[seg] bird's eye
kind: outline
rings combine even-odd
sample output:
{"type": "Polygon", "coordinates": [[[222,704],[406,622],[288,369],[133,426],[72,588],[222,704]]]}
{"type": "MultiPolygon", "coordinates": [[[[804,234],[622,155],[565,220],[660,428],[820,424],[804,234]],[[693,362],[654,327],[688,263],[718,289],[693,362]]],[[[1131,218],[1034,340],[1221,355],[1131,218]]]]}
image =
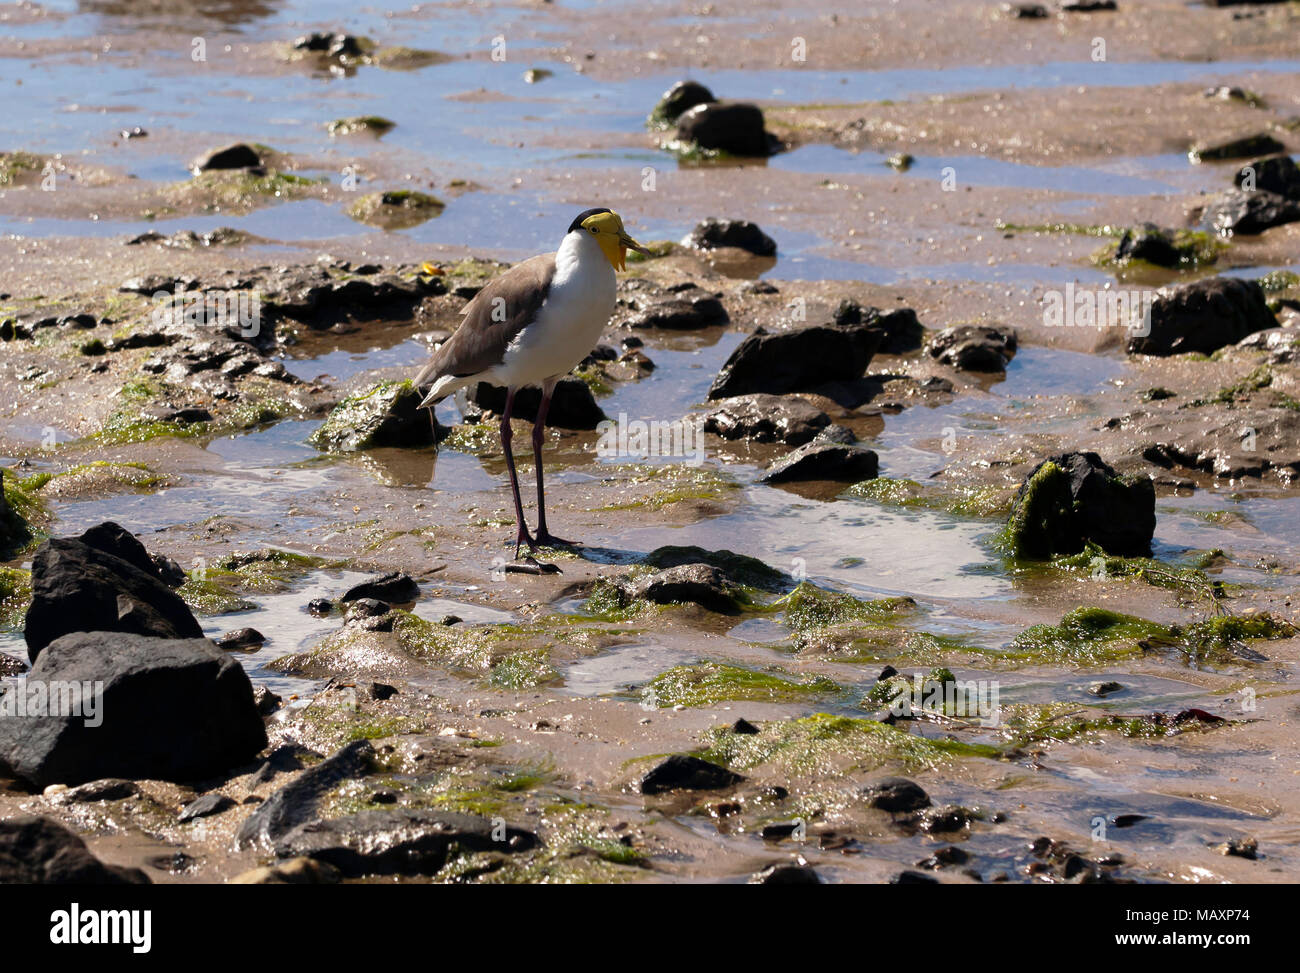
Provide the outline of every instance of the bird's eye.
{"type": "Polygon", "coordinates": [[[596,227],[590,227],[591,231],[594,235],[598,233],[598,231],[596,227]]]}

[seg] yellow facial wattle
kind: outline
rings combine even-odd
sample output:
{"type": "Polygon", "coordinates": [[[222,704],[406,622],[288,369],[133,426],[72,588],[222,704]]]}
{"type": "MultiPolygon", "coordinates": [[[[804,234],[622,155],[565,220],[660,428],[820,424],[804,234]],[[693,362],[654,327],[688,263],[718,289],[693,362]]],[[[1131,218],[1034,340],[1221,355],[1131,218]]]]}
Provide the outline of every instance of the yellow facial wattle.
{"type": "Polygon", "coordinates": [[[584,232],[592,233],[596,238],[605,256],[616,270],[626,271],[626,256],[629,249],[645,254],[650,252],[628,235],[619,216],[610,210],[587,218],[581,225],[584,232]]]}

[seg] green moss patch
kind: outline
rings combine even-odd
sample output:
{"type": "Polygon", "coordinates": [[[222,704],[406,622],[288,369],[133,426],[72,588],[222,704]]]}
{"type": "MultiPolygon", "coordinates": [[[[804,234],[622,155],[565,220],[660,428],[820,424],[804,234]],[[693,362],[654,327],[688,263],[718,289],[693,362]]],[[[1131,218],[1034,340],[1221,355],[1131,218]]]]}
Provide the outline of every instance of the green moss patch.
{"type": "Polygon", "coordinates": [[[816,701],[843,694],[843,689],[832,680],[824,677],[810,677],[799,679],[784,671],[773,669],[761,671],[715,662],[677,666],[658,675],[643,688],[641,695],[644,704],[662,708],[680,705],[691,707],[708,706],[727,701],[747,701],[779,703],[816,701]]]}
{"type": "Polygon", "coordinates": [[[30,572],[18,568],[0,567],[0,628],[18,630],[24,627],[26,612],[32,597],[30,572]]]}
{"type": "Polygon", "coordinates": [[[889,621],[915,612],[918,607],[913,599],[903,596],[866,601],[844,593],[824,590],[806,581],[796,586],[794,590],[773,604],[772,608],[783,609],[785,623],[792,631],[803,634],[819,628],[848,623],[889,621]]]}
{"type": "Polygon", "coordinates": [[[947,494],[921,484],[914,480],[880,477],[855,484],[846,491],[849,495],[872,500],[883,504],[941,511],[967,517],[990,518],[1005,516],[1010,508],[1014,490],[992,487],[971,488],[952,494],[947,494]]]}
{"type": "Polygon", "coordinates": [[[777,773],[822,775],[850,771],[870,771],[890,764],[911,771],[935,768],[962,757],[999,757],[1003,750],[995,746],[917,736],[873,720],[818,713],[800,719],[763,723],[758,734],[737,734],[727,729],[713,730],[711,742],[701,757],[743,773],[759,767],[777,773]]]}

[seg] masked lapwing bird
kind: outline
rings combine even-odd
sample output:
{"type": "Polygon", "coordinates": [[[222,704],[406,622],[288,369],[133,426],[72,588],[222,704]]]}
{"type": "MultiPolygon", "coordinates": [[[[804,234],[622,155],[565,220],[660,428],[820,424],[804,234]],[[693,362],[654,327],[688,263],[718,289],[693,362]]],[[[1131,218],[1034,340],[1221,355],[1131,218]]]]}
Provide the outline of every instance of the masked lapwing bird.
{"type": "Polygon", "coordinates": [[[416,387],[429,389],[420,407],[429,407],[462,388],[474,388],[480,381],[507,388],[501,423],[501,439],[510,479],[517,521],[516,558],[523,544],[533,551],[539,546],[571,546],[571,542],[553,536],[547,529],[541,453],[546,416],[556,384],[593,350],[615,307],[616,270],[625,270],[627,250],[649,253],[628,235],[619,216],[608,208],[586,209],[571,223],[557,251],[523,260],[487,284],[466,306],[460,328],[436,350],[415,379],[416,387]],[[511,442],[511,413],[516,392],[528,386],[539,386],[542,394],[532,434],[537,486],[537,530],[530,535],[525,521],[511,442]]]}

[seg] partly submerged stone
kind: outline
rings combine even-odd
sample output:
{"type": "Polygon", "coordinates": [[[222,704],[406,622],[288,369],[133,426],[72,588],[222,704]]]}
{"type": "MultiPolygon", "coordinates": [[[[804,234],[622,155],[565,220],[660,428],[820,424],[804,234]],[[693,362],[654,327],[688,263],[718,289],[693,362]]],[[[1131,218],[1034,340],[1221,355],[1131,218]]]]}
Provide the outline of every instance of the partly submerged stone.
{"type": "Polygon", "coordinates": [[[1095,543],[1109,554],[1120,556],[1149,555],[1156,522],[1154,484],[1148,477],[1120,476],[1094,452],[1075,452],[1055,456],[1038,464],[1024,481],[1014,500],[1006,535],[1012,552],[1019,557],[1043,559],[1059,554],[1077,554],[1089,542],[1095,543]]]}
{"type": "Polygon", "coordinates": [[[670,287],[662,287],[649,281],[634,278],[623,283],[619,293],[619,308],[615,313],[615,322],[634,329],[695,330],[726,323],[729,319],[728,312],[717,294],[691,283],[670,287]]]}
{"type": "Polygon", "coordinates": [[[889,812],[912,812],[931,806],[931,799],[921,786],[909,779],[900,777],[888,777],[872,783],[863,788],[862,792],[868,806],[889,812]]]}
{"type": "Polygon", "coordinates": [[[244,821],[236,833],[236,847],[273,844],[299,826],[316,820],[318,806],[324,797],[345,780],[364,776],[371,768],[376,753],[368,740],[359,740],[347,745],[330,757],[306,769],[296,778],[273,794],[244,821]]]}
{"type": "Polygon", "coordinates": [[[7,699],[0,711],[0,764],[35,786],[82,783],[109,777],[187,781],[218,775],[252,759],[266,744],[265,728],[254,701],[252,687],[241,665],[204,638],[169,639],[114,632],[75,632],[48,644],[36,659],[25,684],[9,691],[24,694],[21,699],[7,699]],[[59,706],[49,700],[59,685],[59,706]],[[46,715],[31,719],[33,706],[46,715]],[[46,687],[38,701],[35,687],[46,687]]]}
{"type": "Polygon", "coordinates": [[[391,572],[351,587],[338,601],[345,603],[360,599],[372,599],[392,605],[404,605],[418,600],[420,592],[417,582],[404,572],[391,572]]]}
{"type": "Polygon", "coordinates": [[[1189,156],[1193,162],[1218,161],[1267,155],[1284,151],[1286,147],[1274,137],[1265,132],[1258,132],[1215,140],[1207,140],[1194,144],[1189,151],[1189,156]]]}
{"type": "Polygon", "coordinates": [[[640,790],[643,795],[655,795],[678,790],[711,790],[728,788],[745,781],[744,777],[721,766],[691,755],[675,754],[666,758],[644,775],[640,782],[640,790]]]}
{"type": "Polygon", "coordinates": [[[1231,189],[1217,195],[1202,211],[1202,222],[1220,235],[1255,235],[1274,227],[1300,221],[1300,202],[1270,191],[1259,189],[1253,191],[1231,189]]]}
{"type": "Polygon", "coordinates": [[[959,370],[987,372],[1003,372],[1016,352],[1017,342],[1015,331],[987,326],[963,325],[944,329],[932,338],[927,349],[928,353],[940,363],[949,365],[959,370]]]}
{"type": "Polygon", "coordinates": [[[1132,334],[1126,348],[1130,354],[1168,355],[1192,352],[1207,354],[1240,341],[1251,333],[1279,326],[1277,320],[1267,305],[1264,293],[1258,282],[1232,277],[1213,277],[1158,290],[1150,309],[1148,334],[1132,334]]]}
{"type": "Polygon", "coordinates": [[[194,161],[191,167],[195,173],[222,170],[252,169],[263,165],[261,154],[253,147],[243,143],[237,143],[213,150],[194,161]]]}
{"type": "Polygon", "coordinates": [[[815,440],[772,462],[760,478],[760,482],[773,483],[818,480],[845,482],[857,482],[877,477],[879,465],[877,453],[861,446],[830,441],[815,440]]]}
{"type": "Polygon", "coordinates": [[[882,343],[883,333],[869,324],[829,325],[811,326],[774,334],[758,331],[748,336],[729,357],[709,389],[708,399],[720,399],[753,393],[782,394],[797,391],[808,391],[830,382],[860,379],[882,343]]]}
{"type": "Polygon", "coordinates": [[[851,299],[844,299],[836,308],[833,319],[837,325],[846,326],[866,325],[880,331],[883,335],[878,349],[880,354],[901,354],[921,348],[925,331],[913,309],[904,307],[886,311],[873,306],[865,306],[851,299]]]}
{"type": "Polygon", "coordinates": [[[29,658],[35,661],[44,648],[56,639],[73,632],[119,632],[167,638],[196,639],[202,636],[201,627],[181,597],[166,583],[146,549],[135,537],[115,523],[107,522],[86,531],[77,538],[53,538],[38,547],[32,563],[32,601],[26,615],[25,634],[29,658]]]}
{"type": "Polygon", "coordinates": [[[20,815],[0,821],[0,885],[102,885],[149,884],[149,878],[139,869],[105,864],[91,854],[81,838],[50,818],[28,815],[20,815]]]}
{"type": "Polygon", "coordinates": [[[666,568],[619,585],[620,600],[625,606],[640,601],[663,605],[694,604],[710,611],[733,615],[741,609],[741,592],[717,567],[702,563],[688,563],[666,568]]]}
{"type": "Polygon", "coordinates": [[[752,222],[741,220],[723,220],[709,218],[696,225],[689,235],[682,240],[682,245],[697,249],[710,249],[724,247],[740,249],[758,256],[771,257],[777,254],[777,243],[752,222]]]}
{"type": "Polygon", "coordinates": [[[831,423],[828,414],[799,397],[754,393],[722,399],[704,416],[704,429],[728,440],[747,439],[759,442],[780,442],[790,446],[800,446],[810,441],[831,423]]]}
{"type": "Polygon", "coordinates": [[[347,213],[353,220],[386,229],[402,229],[412,227],[440,215],[445,207],[445,202],[428,194],[413,190],[393,190],[364,195],[347,208],[347,213]]]}
{"type": "Polygon", "coordinates": [[[777,863],[768,866],[753,874],[747,884],[776,885],[820,885],[823,881],[811,866],[786,863],[777,863]]]}
{"type": "Polygon", "coordinates": [[[676,121],[676,137],[678,142],[708,151],[723,152],[734,156],[761,157],[773,154],[778,144],[773,136],[766,131],[763,111],[756,105],[745,103],[709,103],[697,105],[686,111],[676,121]]]}
{"type": "MultiPolygon", "coordinates": [[[[546,420],[548,426],[559,428],[589,430],[596,429],[607,417],[598,404],[587,382],[572,376],[567,376],[559,381],[554,389],[546,420]]],[[[473,393],[473,401],[478,407],[499,415],[505,410],[506,388],[479,382],[473,393]]],[[[541,390],[534,387],[519,389],[515,397],[511,417],[534,422],[541,404],[541,390]]]]}
{"type": "Polygon", "coordinates": [[[535,833],[474,815],[423,809],[393,809],[361,812],[339,818],[310,822],[297,826],[276,843],[275,850],[280,857],[308,857],[332,866],[347,878],[368,875],[432,875],[443,867],[453,852],[517,852],[535,849],[539,843],[535,833]]]}
{"type": "Polygon", "coordinates": [[[1263,191],[1276,194],[1291,200],[1300,200],[1300,168],[1289,155],[1277,155],[1253,161],[1242,167],[1234,177],[1234,184],[1241,189],[1251,191],[1263,191]]]}
{"type": "Polygon", "coordinates": [[[731,583],[771,591],[783,591],[790,585],[790,577],[783,572],[771,567],[757,558],[727,550],[712,551],[696,546],[683,546],[671,545],[658,548],[645,556],[642,563],[662,569],[691,564],[705,564],[718,569],[731,583]]]}
{"type": "Polygon", "coordinates": [[[421,394],[409,380],[399,382],[385,381],[345,399],[334,408],[324,422],[307,440],[312,446],[333,452],[353,452],[383,447],[408,447],[433,445],[447,434],[447,430],[437,425],[431,410],[420,409],[421,394]]]}
{"type": "Polygon", "coordinates": [[[676,83],[663,95],[650,114],[647,122],[654,127],[672,124],[685,112],[698,105],[713,103],[717,100],[711,91],[704,85],[691,80],[683,80],[676,83]]]}

